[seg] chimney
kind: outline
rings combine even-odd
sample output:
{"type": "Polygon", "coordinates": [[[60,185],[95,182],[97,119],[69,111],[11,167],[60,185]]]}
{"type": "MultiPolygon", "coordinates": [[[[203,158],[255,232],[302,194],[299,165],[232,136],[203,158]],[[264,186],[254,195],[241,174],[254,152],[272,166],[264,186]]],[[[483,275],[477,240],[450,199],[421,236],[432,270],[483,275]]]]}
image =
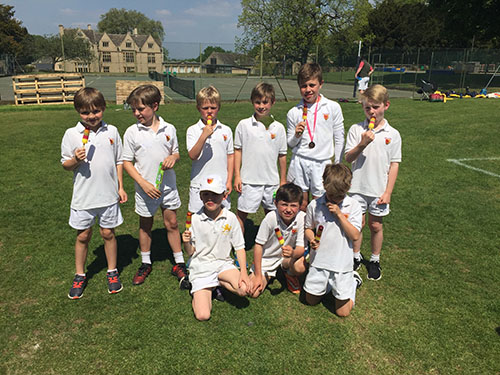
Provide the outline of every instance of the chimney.
{"type": "Polygon", "coordinates": [[[133,35],[138,35],[138,31],[137,28],[134,28],[133,31],[133,35]]]}
{"type": "Polygon", "coordinates": [[[60,36],[64,35],[64,26],[60,24],[59,26],[58,24],[59,30],[59,32],[60,36]]]}
{"type": "Polygon", "coordinates": [[[91,24],[88,24],[87,27],[88,30],[92,30],[91,24]]]}

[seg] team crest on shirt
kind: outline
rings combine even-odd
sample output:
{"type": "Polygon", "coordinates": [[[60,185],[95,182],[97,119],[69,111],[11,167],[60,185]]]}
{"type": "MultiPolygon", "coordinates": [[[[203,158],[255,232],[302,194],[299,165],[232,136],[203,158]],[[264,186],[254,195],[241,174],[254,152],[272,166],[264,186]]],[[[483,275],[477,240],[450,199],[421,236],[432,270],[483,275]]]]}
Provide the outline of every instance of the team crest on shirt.
{"type": "Polygon", "coordinates": [[[293,235],[297,233],[297,228],[295,227],[293,227],[291,232],[292,234],[293,235]]]}
{"type": "Polygon", "coordinates": [[[276,138],[276,134],[274,133],[270,133],[271,139],[275,139],[276,138]]]}
{"type": "Polygon", "coordinates": [[[114,144],[114,140],[111,138],[109,138],[110,145],[113,145],[114,144]]]}
{"type": "Polygon", "coordinates": [[[391,138],[387,138],[386,136],[385,140],[385,144],[388,145],[391,143],[392,139],[391,138]]]}
{"type": "Polygon", "coordinates": [[[166,139],[168,143],[169,142],[171,138],[170,137],[169,135],[166,135],[166,139]]]}
{"type": "Polygon", "coordinates": [[[326,113],[323,115],[325,120],[328,120],[329,116],[329,115],[330,114],[326,113]]]}
{"type": "Polygon", "coordinates": [[[223,134],[223,137],[224,141],[227,141],[228,138],[226,134],[223,134]]]}
{"type": "Polygon", "coordinates": [[[222,228],[222,233],[224,234],[228,234],[230,232],[231,228],[231,226],[230,225],[226,223],[222,228]]]}
{"type": "Polygon", "coordinates": [[[207,178],[207,183],[210,184],[213,182],[213,178],[207,178]]]}

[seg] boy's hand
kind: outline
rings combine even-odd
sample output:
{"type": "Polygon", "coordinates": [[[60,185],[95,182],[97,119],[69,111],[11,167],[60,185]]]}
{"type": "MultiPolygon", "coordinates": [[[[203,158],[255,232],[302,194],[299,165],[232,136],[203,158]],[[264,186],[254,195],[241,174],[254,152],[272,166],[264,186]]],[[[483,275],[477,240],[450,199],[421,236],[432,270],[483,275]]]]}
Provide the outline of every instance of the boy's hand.
{"type": "Polygon", "coordinates": [[[186,243],[190,242],[191,238],[191,232],[189,230],[185,230],[182,234],[182,241],[186,243]]]}
{"type": "Polygon", "coordinates": [[[375,134],[373,131],[369,130],[361,134],[361,139],[360,143],[365,147],[371,143],[375,138],[375,134]]]}
{"type": "Polygon", "coordinates": [[[237,192],[240,193],[242,192],[242,182],[241,177],[235,177],[234,180],[234,187],[237,192]]]}
{"type": "Polygon", "coordinates": [[[239,288],[245,291],[245,292],[247,295],[250,291],[250,283],[249,278],[246,272],[246,269],[243,269],[240,271],[240,275],[238,283],[239,288]]]}
{"type": "Polygon", "coordinates": [[[145,180],[144,181],[140,186],[148,196],[153,199],[159,199],[161,196],[161,192],[157,189],[156,189],[155,185],[154,185],[149,182],[145,180]]]}
{"type": "Polygon", "coordinates": [[[326,202],[328,203],[326,204],[329,211],[333,214],[337,216],[341,215],[342,213],[338,205],[334,203],[330,202],[326,202]]]}
{"type": "Polygon", "coordinates": [[[123,203],[127,202],[128,198],[128,196],[125,190],[121,188],[120,188],[118,192],[120,198],[119,203],[123,204],[123,203]]]}
{"type": "Polygon", "coordinates": [[[383,204],[389,204],[391,199],[391,194],[384,192],[380,197],[377,202],[378,205],[383,204]]]}
{"type": "Polygon", "coordinates": [[[83,161],[86,157],[85,147],[83,147],[75,149],[75,158],[77,162],[79,162],[83,161]]]}
{"type": "Polygon", "coordinates": [[[213,134],[215,130],[216,126],[215,122],[211,125],[205,125],[202,131],[202,137],[203,135],[206,139],[207,138],[213,134]]]}
{"type": "Polygon", "coordinates": [[[286,245],[282,247],[282,253],[283,257],[292,257],[293,253],[293,248],[291,246],[287,245],[286,245]]]}
{"type": "Polygon", "coordinates": [[[164,170],[173,168],[177,160],[177,158],[173,155],[169,155],[171,156],[166,157],[163,162],[162,169],[164,170]]]}
{"type": "Polygon", "coordinates": [[[319,248],[320,242],[316,241],[317,240],[313,239],[310,241],[310,245],[313,250],[317,250],[319,248]]]}
{"type": "Polygon", "coordinates": [[[232,192],[232,185],[231,181],[227,181],[226,184],[226,194],[224,198],[225,199],[226,199],[228,195],[232,192]]]}
{"type": "Polygon", "coordinates": [[[300,138],[302,135],[304,131],[306,126],[306,122],[304,121],[298,123],[295,129],[295,137],[300,138]]]}
{"type": "Polygon", "coordinates": [[[250,289],[250,294],[254,295],[257,292],[259,295],[262,292],[263,288],[263,278],[262,274],[258,275],[254,274],[255,277],[252,279],[250,289]]]}

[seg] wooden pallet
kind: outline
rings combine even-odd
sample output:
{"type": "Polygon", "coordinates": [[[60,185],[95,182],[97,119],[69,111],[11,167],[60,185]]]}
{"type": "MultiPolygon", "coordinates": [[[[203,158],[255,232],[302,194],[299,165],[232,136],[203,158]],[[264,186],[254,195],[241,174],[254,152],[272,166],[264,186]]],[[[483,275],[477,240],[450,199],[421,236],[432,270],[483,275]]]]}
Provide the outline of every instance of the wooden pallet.
{"type": "Polygon", "coordinates": [[[73,103],[74,94],[80,89],[85,87],[85,79],[80,73],[58,73],[54,74],[24,75],[12,76],[15,105],[38,104],[56,104],[73,103]]]}
{"type": "Polygon", "coordinates": [[[131,92],[133,90],[137,87],[146,84],[150,84],[156,86],[160,91],[162,95],[162,99],[160,104],[165,104],[164,97],[164,86],[163,82],[159,81],[146,81],[124,80],[117,80],[115,85],[116,87],[116,104],[125,104],[126,100],[131,92]]]}

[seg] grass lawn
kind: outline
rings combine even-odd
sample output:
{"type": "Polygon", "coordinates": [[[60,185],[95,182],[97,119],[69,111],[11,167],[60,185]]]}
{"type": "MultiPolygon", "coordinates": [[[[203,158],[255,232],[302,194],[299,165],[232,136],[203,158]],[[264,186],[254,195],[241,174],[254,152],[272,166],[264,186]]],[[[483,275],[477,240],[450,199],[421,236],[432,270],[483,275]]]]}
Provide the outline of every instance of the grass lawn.
{"type": "MultiPolygon", "coordinates": [[[[144,285],[132,287],[131,280],[140,263],[138,248],[138,219],[134,211],[132,179],[124,176],[129,201],[121,207],[126,222],[116,230],[119,249],[119,267],[124,290],[117,295],[108,295],[105,281],[106,265],[102,242],[96,228],[87,259],[89,283],[82,299],[74,302],[66,298],[74,272],[74,231],[67,225],[72,188],[72,175],[60,166],[60,143],[65,130],[79,119],[72,107],[36,107],[24,108],[0,107],[0,318],[1,374],[280,374],[500,374],[500,235],[500,155],[498,146],[500,101],[472,99],[435,103],[395,99],[386,115],[392,125],[400,130],[403,141],[403,160],[391,204],[392,211],[385,221],[385,237],[381,260],[383,276],[379,282],[367,281],[365,267],[360,272],[366,283],[358,291],[355,309],[350,317],[341,319],[332,313],[333,301],[329,298],[315,307],[306,306],[275,281],[257,301],[230,296],[225,304],[215,301],[211,320],[202,324],[193,318],[189,293],[179,290],[177,280],[169,274],[173,262],[158,215],[153,232],[153,271],[144,285]],[[475,159],[463,161],[471,169],[447,159],[475,159]]],[[[190,164],[185,147],[185,129],[198,118],[194,104],[164,104],[158,113],[177,127],[182,159],[175,168],[183,206],[178,212],[182,230],[187,204],[190,164]]],[[[239,120],[253,113],[250,103],[223,104],[219,119],[234,128],[239,120]]],[[[121,135],[133,121],[131,113],[110,105],[103,118],[119,128],[121,135]]],[[[347,132],[350,125],[363,119],[360,105],[342,102],[347,132]]],[[[285,123],[286,113],[293,103],[276,103],[274,115],[285,123]]],[[[249,217],[257,225],[264,216],[261,211],[249,217]]],[[[368,257],[369,251],[366,240],[361,251],[368,257]]]]}

